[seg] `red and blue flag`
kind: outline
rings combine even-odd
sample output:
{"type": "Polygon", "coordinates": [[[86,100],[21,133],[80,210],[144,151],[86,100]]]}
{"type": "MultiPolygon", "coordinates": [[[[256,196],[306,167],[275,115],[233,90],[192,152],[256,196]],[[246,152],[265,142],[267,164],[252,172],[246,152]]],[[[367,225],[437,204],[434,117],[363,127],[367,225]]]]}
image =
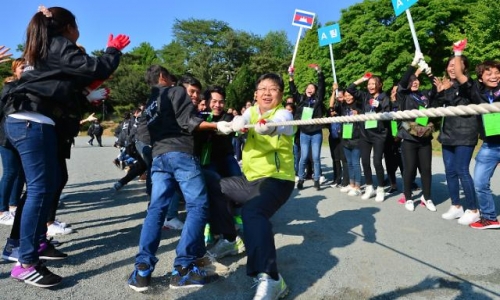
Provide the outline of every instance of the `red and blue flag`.
{"type": "Polygon", "coordinates": [[[315,13],[305,11],[296,9],[295,11],[293,20],[292,25],[303,27],[310,28],[313,26],[314,19],[315,17],[315,13]]]}

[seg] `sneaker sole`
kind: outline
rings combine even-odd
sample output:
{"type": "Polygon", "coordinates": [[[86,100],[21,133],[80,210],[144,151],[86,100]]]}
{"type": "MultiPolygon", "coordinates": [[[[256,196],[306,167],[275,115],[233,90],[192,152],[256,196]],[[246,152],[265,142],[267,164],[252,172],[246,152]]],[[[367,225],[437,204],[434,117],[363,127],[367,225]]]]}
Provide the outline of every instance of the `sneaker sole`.
{"type": "Polygon", "coordinates": [[[216,259],[221,259],[227,256],[235,256],[239,254],[239,250],[238,249],[236,250],[232,250],[227,252],[223,252],[223,253],[217,256],[208,251],[207,252],[210,256],[216,259]]]}
{"type": "Polygon", "coordinates": [[[2,259],[7,261],[18,262],[18,258],[4,255],[2,255],[2,259]]]}
{"type": "Polygon", "coordinates": [[[204,286],[206,284],[191,284],[179,286],[170,284],[169,287],[171,289],[183,289],[196,288],[200,288],[204,286]]]}
{"type": "Polygon", "coordinates": [[[500,229],[500,225],[487,225],[489,226],[480,227],[476,227],[470,226],[471,228],[480,230],[489,229],[500,229]]]}
{"type": "Polygon", "coordinates": [[[148,290],[148,289],[147,285],[146,287],[140,287],[134,286],[129,284],[128,286],[132,289],[137,292],[144,292],[148,290]]]}
{"type": "Polygon", "coordinates": [[[24,282],[24,283],[38,287],[45,288],[47,288],[55,286],[61,283],[62,281],[62,280],[56,283],[50,284],[44,284],[46,285],[39,284],[35,282],[28,280],[19,279],[14,277],[10,277],[13,279],[20,282],[24,282]]]}
{"type": "Polygon", "coordinates": [[[57,260],[62,260],[67,258],[69,256],[61,257],[57,257],[43,256],[39,256],[39,259],[54,261],[57,260]]]}

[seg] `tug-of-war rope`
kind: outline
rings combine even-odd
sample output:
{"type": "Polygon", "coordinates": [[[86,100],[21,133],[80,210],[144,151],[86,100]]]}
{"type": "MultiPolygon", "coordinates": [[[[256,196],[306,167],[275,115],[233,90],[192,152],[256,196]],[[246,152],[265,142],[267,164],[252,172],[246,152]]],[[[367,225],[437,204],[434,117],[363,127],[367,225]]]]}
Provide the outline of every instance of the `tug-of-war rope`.
{"type": "MultiPolygon", "coordinates": [[[[401,119],[404,120],[411,120],[420,117],[447,117],[485,114],[492,113],[500,113],[500,102],[488,104],[490,103],[451,106],[445,107],[430,108],[423,110],[417,110],[419,109],[379,113],[354,115],[352,116],[344,116],[321,118],[306,120],[297,120],[281,122],[268,122],[266,125],[271,127],[276,126],[307,125],[338,123],[359,122],[371,120],[379,120],[384,121],[401,119]]],[[[255,124],[249,124],[244,127],[249,128],[255,127],[255,124]]]]}

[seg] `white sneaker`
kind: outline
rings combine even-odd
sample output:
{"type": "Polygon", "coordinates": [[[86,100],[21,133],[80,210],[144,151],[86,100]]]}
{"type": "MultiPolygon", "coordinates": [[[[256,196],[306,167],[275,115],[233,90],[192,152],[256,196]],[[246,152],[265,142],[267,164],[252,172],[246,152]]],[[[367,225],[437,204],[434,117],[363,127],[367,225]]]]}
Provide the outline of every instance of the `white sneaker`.
{"type": "Polygon", "coordinates": [[[268,274],[264,273],[259,273],[256,279],[254,279],[257,286],[257,290],[253,300],[273,300],[283,298],[287,295],[289,291],[287,286],[282,277],[279,273],[279,279],[277,280],[272,279],[268,274]]]}
{"type": "Polygon", "coordinates": [[[163,225],[163,228],[168,229],[178,230],[182,230],[184,225],[184,223],[176,217],[168,221],[165,218],[165,221],[163,225]]]}
{"type": "Polygon", "coordinates": [[[413,200],[407,200],[405,203],[405,208],[409,211],[414,211],[415,209],[415,208],[413,200]]]}
{"type": "Polygon", "coordinates": [[[463,216],[464,215],[464,211],[462,206],[457,208],[455,205],[452,205],[448,210],[448,211],[442,214],[442,218],[447,220],[451,220],[459,218],[463,216]]]}
{"type": "Polygon", "coordinates": [[[340,192],[345,193],[347,193],[353,189],[350,185],[346,185],[348,186],[345,186],[341,188],[340,187],[340,192]]]}
{"type": "Polygon", "coordinates": [[[358,188],[351,188],[349,192],[346,194],[349,196],[360,196],[361,194],[361,190],[358,188]]]}
{"type": "Polygon", "coordinates": [[[376,195],[375,190],[374,190],[372,185],[370,185],[365,188],[365,192],[361,198],[364,200],[367,200],[372,197],[376,195]]]}
{"type": "Polygon", "coordinates": [[[467,226],[480,220],[480,216],[479,211],[474,212],[471,210],[467,209],[459,219],[458,218],[458,223],[462,225],[467,225],[467,226]]]}
{"type": "Polygon", "coordinates": [[[376,194],[376,196],[375,201],[378,202],[383,202],[385,199],[385,191],[384,187],[377,187],[376,194]]]}
{"type": "Polygon", "coordinates": [[[0,224],[5,225],[12,226],[14,222],[14,217],[9,211],[2,212],[4,213],[0,215],[0,224]]]}
{"type": "Polygon", "coordinates": [[[54,223],[58,225],[63,228],[65,228],[69,227],[69,224],[64,222],[59,221],[61,220],[55,219],[56,220],[52,223],[54,223]]]}
{"type": "Polygon", "coordinates": [[[421,203],[426,206],[427,209],[434,212],[438,210],[436,208],[435,206],[432,201],[433,200],[425,200],[425,199],[422,195],[421,198],[421,203]]]}
{"type": "Polygon", "coordinates": [[[319,183],[320,185],[326,182],[328,180],[324,177],[326,176],[320,176],[319,181],[319,183]]]}
{"type": "Polygon", "coordinates": [[[70,228],[64,228],[57,224],[57,223],[53,223],[47,227],[47,236],[66,235],[72,233],[73,230],[70,228]]]}
{"type": "Polygon", "coordinates": [[[207,250],[208,255],[216,259],[220,259],[229,255],[233,256],[245,252],[245,247],[242,239],[237,236],[235,241],[231,242],[223,238],[220,238],[213,247],[207,250]]]}

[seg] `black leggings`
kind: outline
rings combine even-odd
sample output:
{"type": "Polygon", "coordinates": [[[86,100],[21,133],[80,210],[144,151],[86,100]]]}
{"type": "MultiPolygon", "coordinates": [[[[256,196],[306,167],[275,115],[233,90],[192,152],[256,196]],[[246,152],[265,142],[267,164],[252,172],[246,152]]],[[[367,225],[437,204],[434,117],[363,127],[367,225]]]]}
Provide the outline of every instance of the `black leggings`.
{"type": "Polygon", "coordinates": [[[347,162],[343,149],[342,143],[340,138],[333,138],[329,135],[329,144],[330,152],[333,162],[333,170],[334,174],[333,181],[336,184],[340,184],[343,186],[349,185],[349,178],[347,162]]]}
{"type": "Polygon", "coordinates": [[[360,150],[364,176],[366,185],[373,185],[372,173],[371,166],[371,152],[373,147],[373,162],[375,169],[377,178],[377,182],[379,187],[384,187],[384,174],[385,176],[384,168],[382,163],[383,153],[384,155],[385,140],[381,139],[375,139],[371,142],[363,138],[359,140],[359,146],[360,150]]]}
{"type": "Polygon", "coordinates": [[[431,141],[416,142],[404,140],[401,145],[404,168],[403,176],[404,188],[404,194],[407,200],[411,200],[411,188],[418,168],[420,172],[423,194],[425,200],[429,200],[431,196],[431,186],[432,176],[431,172],[432,154],[432,148],[431,141]]]}
{"type": "Polygon", "coordinates": [[[399,166],[402,175],[404,171],[402,160],[401,151],[400,152],[401,145],[401,141],[395,141],[393,137],[390,137],[386,140],[384,154],[384,158],[386,166],[386,170],[389,180],[392,185],[396,185],[396,172],[399,166]]]}

